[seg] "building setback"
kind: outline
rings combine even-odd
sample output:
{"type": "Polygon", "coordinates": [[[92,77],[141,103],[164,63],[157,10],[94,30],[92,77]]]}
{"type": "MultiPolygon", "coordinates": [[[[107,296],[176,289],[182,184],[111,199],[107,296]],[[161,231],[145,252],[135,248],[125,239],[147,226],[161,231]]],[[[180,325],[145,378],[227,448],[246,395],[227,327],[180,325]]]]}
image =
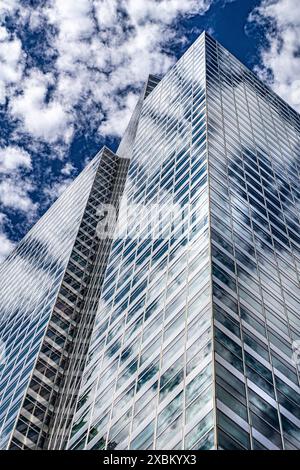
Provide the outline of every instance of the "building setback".
{"type": "Polygon", "coordinates": [[[150,75],[116,154],[104,148],[26,236],[0,268],[0,338],[5,354],[0,366],[0,449],[300,449],[300,395],[299,391],[300,337],[300,221],[300,116],[208,34],[204,32],[161,81],[150,75]]]}

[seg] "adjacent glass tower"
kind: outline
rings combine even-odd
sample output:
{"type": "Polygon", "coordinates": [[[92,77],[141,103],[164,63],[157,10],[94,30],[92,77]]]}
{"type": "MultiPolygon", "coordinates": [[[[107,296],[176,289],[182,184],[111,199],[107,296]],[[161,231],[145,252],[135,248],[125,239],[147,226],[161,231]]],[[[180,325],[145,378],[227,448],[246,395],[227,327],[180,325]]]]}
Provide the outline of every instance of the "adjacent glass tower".
{"type": "Polygon", "coordinates": [[[299,385],[300,341],[300,182],[300,116],[262,83],[234,57],[205,32],[161,81],[150,76],[116,156],[105,148],[35,227],[1,268],[1,311],[0,336],[7,352],[1,377],[0,427],[2,448],[136,449],[300,449],[300,390],[299,385]],[[108,237],[96,237],[99,203],[113,205],[118,216],[108,237]],[[102,185],[107,189],[103,199],[102,185]],[[51,237],[52,223],[56,224],[51,237]]]}

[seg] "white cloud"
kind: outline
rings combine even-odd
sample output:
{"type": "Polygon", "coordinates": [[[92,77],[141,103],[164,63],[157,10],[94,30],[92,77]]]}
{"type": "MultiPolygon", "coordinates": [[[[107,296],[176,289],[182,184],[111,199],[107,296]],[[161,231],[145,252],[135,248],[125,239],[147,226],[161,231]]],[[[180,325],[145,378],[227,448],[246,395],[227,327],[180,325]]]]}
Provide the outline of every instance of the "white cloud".
{"type": "Polygon", "coordinates": [[[47,197],[48,201],[52,202],[60,196],[67,188],[73,181],[73,178],[66,178],[57,182],[56,182],[49,187],[44,188],[44,195],[47,197]]]}
{"type": "Polygon", "coordinates": [[[99,128],[99,132],[102,136],[113,135],[119,135],[123,133],[130,118],[135,105],[136,105],[136,97],[133,93],[129,93],[124,99],[122,105],[115,101],[108,101],[106,105],[107,119],[102,122],[99,128]]]}
{"type": "Polygon", "coordinates": [[[19,0],[1,0],[0,7],[0,15],[13,14],[18,9],[19,5],[19,0]]]}
{"type": "MultiPolygon", "coordinates": [[[[23,212],[27,214],[28,218],[31,218],[36,211],[38,205],[33,203],[30,194],[33,191],[34,187],[29,178],[21,173],[22,170],[31,171],[31,158],[30,154],[20,147],[14,146],[8,146],[0,149],[0,172],[2,176],[0,184],[0,203],[3,208],[7,208],[23,212]]],[[[0,227],[2,222],[0,217],[0,227]]]]}
{"type": "Polygon", "coordinates": [[[300,15],[299,0],[263,0],[260,5],[251,14],[249,19],[252,24],[264,27],[268,46],[261,51],[262,65],[256,69],[262,79],[268,80],[273,89],[285,100],[300,112],[300,15]]]}
{"type": "Polygon", "coordinates": [[[94,33],[94,25],[92,13],[93,2],[89,0],[82,0],[79,2],[75,2],[72,0],[64,0],[63,2],[58,0],[54,0],[50,2],[50,6],[47,11],[51,23],[59,25],[59,32],[60,38],[68,43],[70,41],[76,41],[88,38],[94,33]]]}
{"type": "MultiPolygon", "coordinates": [[[[87,124],[87,115],[99,128],[99,134],[122,136],[138,95],[129,90],[133,88],[139,89],[149,73],[164,74],[175,60],[163,48],[176,33],[175,24],[179,17],[205,13],[209,8],[213,0],[100,0],[82,0],[78,3],[71,0],[47,0],[44,5],[37,8],[22,5],[19,11],[19,20],[23,25],[26,20],[31,28],[36,30],[43,29],[48,42],[47,49],[58,53],[51,72],[45,73],[35,68],[24,71],[24,56],[19,39],[15,38],[5,42],[5,48],[16,49],[10,60],[15,62],[6,66],[8,76],[11,69],[17,71],[17,76],[12,77],[14,87],[8,90],[5,81],[0,79],[0,100],[4,101],[6,96],[10,97],[9,107],[12,117],[18,119],[22,131],[36,139],[51,143],[69,144],[72,138],[75,125],[80,127],[83,118],[87,124]],[[125,96],[120,99],[120,91],[128,92],[125,96]],[[52,93],[49,99],[49,87],[52,93]]],[[[11,14],[21,4],[15,0],[11,4],[11,14]]],[[[8,1],[1,8],[9,14],[8,1]]]]}
{"type": "Polygon", "coordinates": [[[9,35],[7,29],[5,27],[1,26],[0,27],[0,41],[4,41],[8,39],[9,35]]]}
{"type": "Polygon", "coordinates": [[[61,173],[66,176],[70,176],[75,169],[75,167],[71,164],[73,163],[67,162],[63,168],[62,167],[61,173]]]}
{"type": "Polygon", "coordinates": [[[13,249],[15,245],[7,236],[4,231],[4,224],[6,223],[7,219],[6,215],[4,213],[0,213],[0,263],[8,256],[13,249]]]}
{"type": "Polygon", "coordinates": [[[169,24],[173,22],[175,17],[182,15],[193,15],[193,14],[206,12],[210,8],[211,1],[207,0],[200,1],[198,0],[162,0],[158,2],[154,0],[127,0],[128,12],[131,18],[133,18],[136,23],[143,23],[146,21],[157,21],[162,23],[169,24]]]}
{"type": "Polygon", "coordinates": [[[53,39],[53,46],[58,53],[56,65],[58,76],[54,95],[70,119],[75,119],[74,106],[81,102],[81,108],[93,120],[99,122],[99,133],[104,136],[109,135],[122,136],[137,98],[131,91],[120,100],[119,91],[132,87],[139,87],[150,72],[159,74],[166,72],[175,60],[163,51],[163,45],[173,35],[169,25],[181,15],[189,15],[197,12],[204,13],[209,7],[211,0],[190,0],[183,2],[176,0],[164,0],[159,3],[153,0],[141,1],[124,0],[120,1],[96,0],[85,0],[75,5],[72,0],[52,0],[44,11],[49,22],[57,28],[58,33],[53,39]],[[126,13],[126,20],[119,17],[121,12],[126,13]]]}
{"type": "Polygon", "coordinates": [[[7,94],[9,95],[7,88],[12,85],[17,84],[21,80],[23,72],[25,60],[25,56],[22,50],[22,45],[20,39],[17,38],[9,33],[6,28],[2,26],[0,29],[0,104],[4,104],[7,94]]]}
{"type": "Polygon", "coordinates": [[[9,32],[4,23],[0,28],[0,105],[8,101],[8,110],[17,127],[13,133],[20,139],[25,135],[30,137],[32,147],[39,142],[51,143],[54,158],[63,158],[72,139],[75,128],[85,130],[90,125],[98,129],[99,135],[121,137],[126,127],[137,100],[138,92],[149,73],[164,74],[176,59],[163,49],[176,32],[175,24],[179,17],[205,13],[213,0],[144,0],[82,0],[78,3],[71,0],[49,0],[36,8],[16,0],[1,0],[0,5],[0,18],[8,17],[21,28],[26,24],[33,30],[42,32],[46,46],[43,55],[55,54],[56,58],[47,73],[31,65],[30,58],[24,53],[20,37],[9,32]]]}
{"type": "Polygon", "coordinates": [[[0,186],[0,202],[4,208],[7,208],[20,211],[27,213],[28,217],[32,215],[33,212],[35,212],[37,205],[33,203],[30,197],[30,192],[32,192],[33,188],[32,184],[28,181],[12,177],[7,177],[1,181],[0,186]]]}
{"type": "Polygon", "coordinates": [[[45,74],[36,69],[32,69],[29,76],[24,79],[22,93],[11,99],[10,106],[11,114],[23,122],[25,132],[31,134],[32,136],[50,143],[54,142],[59,139],[70,142],[73,132],[72,126],[69,126],[69,121],[67,113],[60,101],[56,100],[51,100],[46,103],[46,98],[48,87],[53,85],[53,78],[52,74],[45,74]]]}
{"type": "Polygon", "coordinates": [[[14,247],[15,246],[13,242],[11,242],[5,233],[0,233],[0,263],[10,254],[14,247]]]}
{"type": "Polygon", "coordinates": [[[4,148],[0,149],[0,173],[9,173],[23,167],[27,169],[31,169],[31,157],[28,152],[21,148],[14,146],[9,146],[4,148]]]}

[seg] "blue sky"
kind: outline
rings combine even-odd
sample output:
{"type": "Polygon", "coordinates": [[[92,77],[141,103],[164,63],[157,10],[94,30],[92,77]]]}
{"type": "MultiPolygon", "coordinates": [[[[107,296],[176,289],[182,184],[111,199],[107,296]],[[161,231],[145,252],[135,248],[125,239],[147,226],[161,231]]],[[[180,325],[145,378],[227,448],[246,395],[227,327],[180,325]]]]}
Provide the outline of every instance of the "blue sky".
{"type": "Polygon", "coordinates": [[[76,0],[0,0],[0,260],[5,258],[15,245],[104,144],[115,150],[137,99],[138,94],[149,73],[163,75],[184,52],[205,28],[244,63],[255,72],[296,109],[300,110],[300,17],[299,0],[76,0]]]}

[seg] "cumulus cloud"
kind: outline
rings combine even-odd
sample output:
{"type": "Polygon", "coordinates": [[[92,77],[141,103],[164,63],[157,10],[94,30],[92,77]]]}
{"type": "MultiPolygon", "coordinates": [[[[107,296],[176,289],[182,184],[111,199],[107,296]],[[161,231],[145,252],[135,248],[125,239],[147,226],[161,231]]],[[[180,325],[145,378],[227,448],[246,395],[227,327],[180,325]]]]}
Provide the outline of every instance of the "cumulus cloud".
{"type": "Polygon", "coordinates": [[[73,0],[52,0],[45,12],[49,21],[58,31],[53,43],[58,53],[56,65],[59,74],[57,84],[57,97],[69,109],[81,100],[83,108],[88,109],[90,116],[99,122],[99,133],[104,136],[109,135],[122,136],[137,98],[129,91],[120,100],[120,91],[125,91],[129,88],[139,88],[149,73],[165,73],[173,61],[171,57],[163,51],[163,44],[170,40],[171,30],[167,27],[180,15],[195,12],[205,12],[209,2],[189,0],[185,2],[174,0],[164,0],[160,2],[152,0],[123,0],[119,1],[103,0],[84,0],[74,6],[73,0]],[[100,115],[96,116],[95,112],[100,108],[100,115]]]}
{"type": "Polygon", "coordinates": [[[16,146],[9,146],[4,148],[0,148],[0,173],[9,173],[18,169],[21,167],[29,169],[31,168],[31,157],[28,152],[23,149],[16,146]]]}
{"type": "Polygon", "coordinates": [[[10,241],[5,233],[1,232],[0,233],[0,263],[10,254],[13,249],[15,245],[10,241]]]}
{"type": "Polygon", "coordinates": [[[51,100],[46,103],[46,96],[49,87],[53,85],[53,76],[50,74],[45,74],[36,69],[30,71],[29,76],[24,79],[22,93],[11,100],[10,106],[11,114],[22,121],[25,131],[38,139],[42,139],[47,142],[51,143],[61,139],[68,142],[72,136],[72,127],[69,123],[68,115],[64,108],[62,103],[57,100],[51,100]]]}
{"type": "MultiPolygon", "coordinates": [[[[24,68],[25,60],[25,55],[22,50],[22,45],[20,39],[8,32],[8,31],[4,26],[0,26],[0,105],[5,103],[6,97],[9,92],[8,87],[17,84],[21,80],[24,68]]],[[[1,9],[0,14],[1,16],[1,9]]]]}
{"type": "Polygon", "coordinates": [[[3,207],[19,211],[25,212],[28,216],[33,213],[36,209],[36,204],[33,203],[30,194],[33,190],[33,186],[30,181],[22,180],[22,181],[13,177],[6,177],[0,184],[0,201],[3,207]]]}
{"type": "MultiPolygon", "coordinates": [[[[37,8],[23,4],[18,13],[18,21],[35,31],[44,30],[48,53],[53,50],[55,57],[51,70],[46,72],[28,66],[24,72],[24,54],[19,37],[7,38],[3,31],[4,38],[2,55],[8,63],[0,74],[0,99],[2,103],[6,97],[10,98],[9,107],[12,117],[18,120],[24,132],[37,139],[52,143],[59,141],[68,145],[72,138],[75,126],[80,126],[82,119],[87,121],[87,115],[97,125],[100,134],[118,136],[122,135],[134,106],[140,88],[149,73],[164,74],[175,59],[164,48],[175,35],[175,23],[180,17],[206,13],[213,0],[98,0],[82,0],[78,3],[71,0],[48,0],[37,8]],[[7,81],[14,87],[7,90],[7,81]],[[12,53],[7,54],[8,48],[12,53]]],[[[2,2],[2,11],[12,16],[20,5],[20,1],[15,0],[11,2],[2,2]]]]}
{"type": "Polygon", "coordinates": [[[61,171],[61,175],[62,174],[66,176],[70,176],[75,169],[75,168],[72,163],[68,162],[64,165],[64,166],[61,171]]]}
{"type": "Polygon", "coordinates": [[[15,13],[19,6],[19,0],[1,0],[0,7],[0,14],[4,16],[4,15],[11,14],[15,13]]]}
{"type": "MultiPolygon", "coordinates": [[[[34,190],[34,186],[26,174],[26,172],[31,171],[31,157],[28,152],[21,148],[16,146],[8,146],[4,148],[0,148],[0,172],[1,176],[0,187],[0,202],[3,209],[6,208],[15,211],[20,211],[27,214],[28,218],[33,216],[37,208],[37,204],[34,204],[29,194],[34,190]]],[[[3,218],[0,217],[0,226],[3,225],[3,218]]]]}
{"type": "Polygon", "coordinates": [[[0,213],[0,263],[10,254],[14,247],[15,246],[13,242],[9,239],[5,233],[4,227],[6,222],[7,222],[7,218],[5,214],[4,213],[0,213]]]}
{"type": "Polygon", "coordinates": [[[262,79],[267,80],[272,87],[282,98],[288,102],[300,112],[300,15],[299,0],[263,0],[260,5],[251,14],[249,19],[251,24],[257,26],[262,27],[267,40],[267,47],[262,49],[261,54],[261,65],[255,68],[262,79]]]}

